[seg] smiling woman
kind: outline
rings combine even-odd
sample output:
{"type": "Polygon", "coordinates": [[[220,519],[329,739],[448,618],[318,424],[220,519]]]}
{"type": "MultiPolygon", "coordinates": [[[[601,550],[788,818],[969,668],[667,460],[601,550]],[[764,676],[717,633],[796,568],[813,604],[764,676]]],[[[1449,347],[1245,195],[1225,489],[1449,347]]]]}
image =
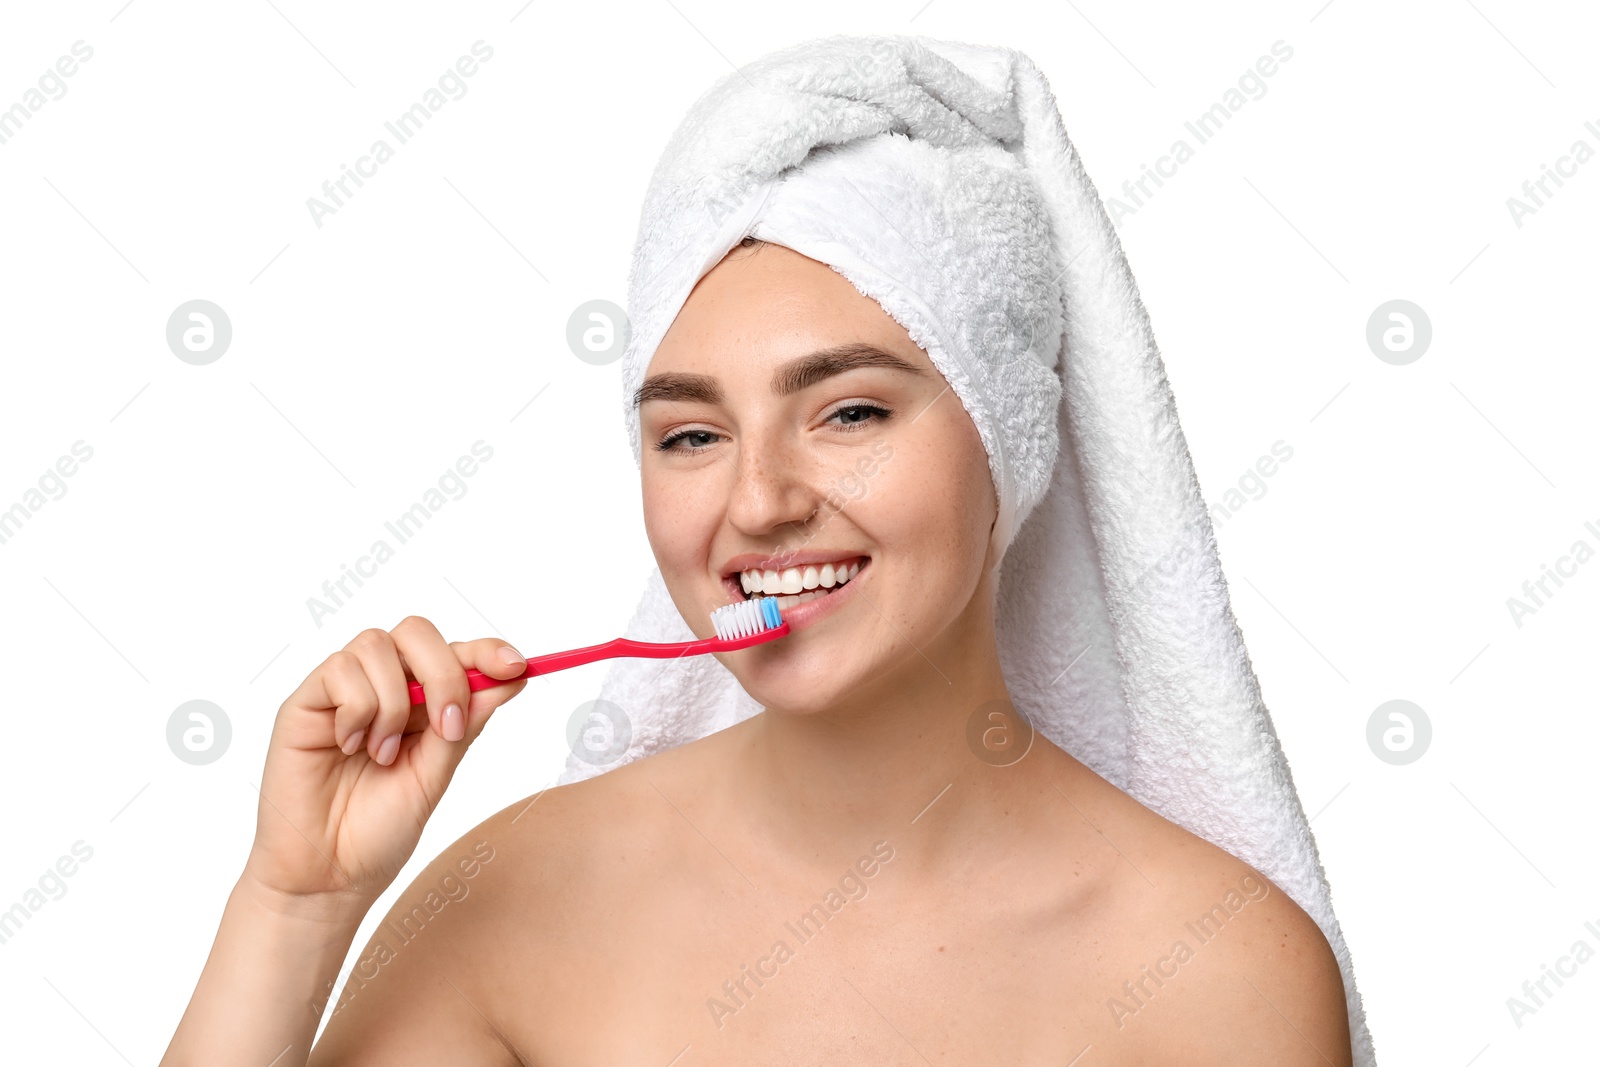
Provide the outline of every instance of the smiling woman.
{"type": "MultiPolygon", "coordinates": [[[[698,102],[658,167],[642,218],[628,301],[634,326],[621,368],[625,419],[639,465],[644,525],[657,564],[628,636],[652,641],[710,636],[711,609],[776,597],[790,632],[735,653],[614,663],[601,694],[634,728],[613,766],[569,763],[565,780],[486,819],[417,875],[380,930],[424,908],[432,917],[331,1019],[309,1064],[885,1063],[1371,1065],[1371,1047],[1316,851],[1232,617],[1172,398],[1116,237],[1068,142],[1044,79],[1021,52],[913,38],[829,38],[776,53],[727,78],[698,102]],[[496,849],[469,897],[433,913],[427,898],[471,841],[496,849]]],[[[302,1060],[317,1022],[302,1007],[337,969],[367,911],[406,860],[469,742],[521,682],[465,694],[463,668],[514,679],[521,656],[493,639],[451,645],[414,616],[391,633],[365,632],[311,676],[279,711],[251,856],[166,1063],[302,1060]],[[425,683],[429,707],[404,706],[408,674],[425,683]]]]}
{"type": "Polygon", "coordinates": [[[684,619],[693,619],[736,594],[730,576],[749,569],[772,575],[773,594],[804,590],[804,565],[843,564],[849,580],[835,593],[784,613],[794,630],[819,632],[724,659],[746,693],[765,707],[892,723],[889,707],[935,699],[964,712],[1005,689],[995,656],[990,534],[998,511],[995,491],[977,429],[927,355],[876,301],[862,296],[839,273],[782,245],[769,245],[760,255],[745,244],[699,282],[655,353],[637,394],[645,450],[641,470],[645,526],[667,588],[684,619]],[[874,457],[873,446],[893,460],[879,464],[858,498],[818,523],[827,491],[874,457]],[[931,660],[959,686],[926,669],[931,660]]]}

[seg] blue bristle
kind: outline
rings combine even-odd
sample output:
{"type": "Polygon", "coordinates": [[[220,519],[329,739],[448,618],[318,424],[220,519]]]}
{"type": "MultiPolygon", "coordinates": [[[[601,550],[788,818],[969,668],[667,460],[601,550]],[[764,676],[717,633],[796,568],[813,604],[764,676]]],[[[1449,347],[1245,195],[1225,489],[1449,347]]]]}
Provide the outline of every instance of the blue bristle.
{"type": "Polygon", "coordinates": [[[764,597],[762,601],[762,612],[768,628],[777,628],[781,623],[781,616],[774,598],[764,597]]]}

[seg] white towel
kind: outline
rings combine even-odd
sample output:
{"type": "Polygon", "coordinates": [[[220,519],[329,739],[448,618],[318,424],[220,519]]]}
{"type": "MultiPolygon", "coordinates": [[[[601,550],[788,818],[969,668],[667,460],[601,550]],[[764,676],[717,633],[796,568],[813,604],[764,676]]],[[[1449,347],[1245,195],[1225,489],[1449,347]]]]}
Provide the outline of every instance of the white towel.
{"type": "MultiPolygon", "coordinates": [[[[637,462],[641,443],[632,397],[650,359],[696,282],[747,234],[783,245],[832,267],[884,307],[928,353],[972,417],[988,452],[1000,504],[994,535],[1002,549],[996,629],[1008,691],[1017,707],[1040,732],[1141,803],[1260,870],[1315,919],[1342,970],[1356,1067],[1376,1062],[1354,973],[1309,826],[1233,616],[1210,522],[1145,310],[1112,225],[1067,135],[1047,80],[1025,54],[1013,49],[908,37],[839,36],[780,49],[722,78],[695,103],[663,153],[646,195],[629,283],[630,336],[622,363],[623,413],[637,462]]],[[[624,711],[630,736],[625,750],[608,764],[575,749],[560,780],[569,783],[725,728],[762,711],[720,662],[704,657],[615,660],[599,695],[624,711]]],[[[626,634],[650,642],[692,639],[656,569],[626,634]]]]}

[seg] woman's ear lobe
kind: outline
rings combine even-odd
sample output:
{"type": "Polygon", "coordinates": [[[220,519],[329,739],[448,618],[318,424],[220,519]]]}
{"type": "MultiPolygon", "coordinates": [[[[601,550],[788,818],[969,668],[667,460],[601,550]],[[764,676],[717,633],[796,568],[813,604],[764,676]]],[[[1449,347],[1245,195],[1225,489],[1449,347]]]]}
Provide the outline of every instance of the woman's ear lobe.
{"type": "Polygon", "coordinates": [[[986,573],[996,568],[999,564],[999,560],[992,558],[995,554],[995,544],[994,531],[998,521],[998,510],[995,517],[991,523],[986,542],[984,568],[986,573]]]}

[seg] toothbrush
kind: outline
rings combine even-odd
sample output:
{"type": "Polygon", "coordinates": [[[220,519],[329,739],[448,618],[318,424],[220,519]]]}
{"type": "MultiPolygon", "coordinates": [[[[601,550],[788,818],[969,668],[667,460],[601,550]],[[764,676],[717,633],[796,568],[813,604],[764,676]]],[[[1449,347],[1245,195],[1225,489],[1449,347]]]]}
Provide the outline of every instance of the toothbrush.
{"type": "MultiPolygon", "coordinates": [[[[783,619],[774,598],[765,597],[724,605],[710,613],[716,637],[683,642],[655,643],[619,638],[592,646],[528,658],[525,672],[510,679],[496,679],[470,667],[466,672],[471,692],[608,658],[629,657],[664,658],[739,650],[789,634],[790,626],[783,619]]],[[[411,702],[415,705],[425,704],[425,692],[420,682],[410,681],[409,686],[411,702]]]]}

